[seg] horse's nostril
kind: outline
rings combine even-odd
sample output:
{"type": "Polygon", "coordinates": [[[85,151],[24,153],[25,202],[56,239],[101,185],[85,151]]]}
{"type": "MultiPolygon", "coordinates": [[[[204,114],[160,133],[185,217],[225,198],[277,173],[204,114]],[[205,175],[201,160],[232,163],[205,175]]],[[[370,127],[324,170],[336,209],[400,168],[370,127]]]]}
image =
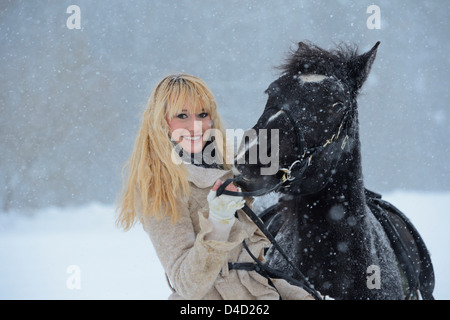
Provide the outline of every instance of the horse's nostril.
{"type": "Polygon", "coordinates": [[[234,176],[238,176],[241,175],[241,174],[236,165],[235,163],[233,166],[232,164],[232,172],[234,176]]]}
{"type": "Polygon", "coordinates": [[[239,182],[249,182],[250,180],[246,178],[242,175],[240,175],[236,177],[236,181],[239,182]]]}

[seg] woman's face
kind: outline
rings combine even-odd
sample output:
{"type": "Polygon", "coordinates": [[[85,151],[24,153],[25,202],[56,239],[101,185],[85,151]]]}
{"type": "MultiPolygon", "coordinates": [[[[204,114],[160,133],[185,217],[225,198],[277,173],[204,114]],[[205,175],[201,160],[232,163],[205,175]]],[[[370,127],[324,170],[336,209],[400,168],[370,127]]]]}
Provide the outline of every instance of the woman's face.
{"type": "Polygon", "coordinates": [[[191,113],[189,105],[187,103],[182,112],[176,115],[171,119],[166,119],[169,126],[171,138],[175,142],[182,147],[184,151],[191,153],[196,153],[201,152],[209,137],[211,125],[212,123],[210,115],[205,112],[195,114],[191,113]]]}

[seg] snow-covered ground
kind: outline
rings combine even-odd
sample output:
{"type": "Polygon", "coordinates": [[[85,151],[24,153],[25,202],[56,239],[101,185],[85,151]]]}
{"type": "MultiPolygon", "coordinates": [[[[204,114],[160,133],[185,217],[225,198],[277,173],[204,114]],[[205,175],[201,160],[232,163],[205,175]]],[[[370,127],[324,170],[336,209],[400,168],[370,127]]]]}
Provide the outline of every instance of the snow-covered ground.
{"type": "MultiPolygon", "coordinates": [[[[166,299],[170,293],[165,279],[163,270],[147,236],[139,225],[128,232],[123,232],[114,226],[115,215],[113,206],[93,204],[75,208],[49,208],[29,214],[20,213],[0,214],[0,299],[166,299]]],[[[447,228],[450,223],[450,192],[433,193],[423,192],[400,191],[382,195],[383,198],[391,202],[407,215],[422,235],[431,253],[436,275],[435,299],[450,299],[450,275],[446,268],[450,265],[450,256],[448,252],[450,237],[447,228]]]]}

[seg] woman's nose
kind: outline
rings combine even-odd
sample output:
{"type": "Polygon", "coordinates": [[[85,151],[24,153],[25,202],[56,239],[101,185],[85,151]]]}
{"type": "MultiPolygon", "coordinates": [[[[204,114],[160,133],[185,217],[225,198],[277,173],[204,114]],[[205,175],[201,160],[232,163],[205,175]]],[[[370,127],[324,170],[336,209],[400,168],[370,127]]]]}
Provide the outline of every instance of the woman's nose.
{"type": "Polygon", "coordinates": [[[197,135],[198,134],[202,134],[202,121],[199,121],[194,119],[190,121],[189,120],[188,127],[189,128],[187,128],[191,134],[197,135]]]}

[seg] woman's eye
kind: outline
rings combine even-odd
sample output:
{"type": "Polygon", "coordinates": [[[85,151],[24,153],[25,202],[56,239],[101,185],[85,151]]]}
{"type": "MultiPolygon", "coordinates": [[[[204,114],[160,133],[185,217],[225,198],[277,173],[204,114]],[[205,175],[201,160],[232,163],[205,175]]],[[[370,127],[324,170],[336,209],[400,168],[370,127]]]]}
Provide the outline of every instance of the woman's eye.
{"type": "Polygon", "coordinates": [[[186,119],[187,117],[187,115],[183,113],[179,114],[176,116],[176,117],[180,119],[186,119]]]}
{"type": "Polygon", "coordinates": [[[198,115],[200,118],[204,118],[208,117],[209,114],[205,112],[201,113],[198,115]]]}

